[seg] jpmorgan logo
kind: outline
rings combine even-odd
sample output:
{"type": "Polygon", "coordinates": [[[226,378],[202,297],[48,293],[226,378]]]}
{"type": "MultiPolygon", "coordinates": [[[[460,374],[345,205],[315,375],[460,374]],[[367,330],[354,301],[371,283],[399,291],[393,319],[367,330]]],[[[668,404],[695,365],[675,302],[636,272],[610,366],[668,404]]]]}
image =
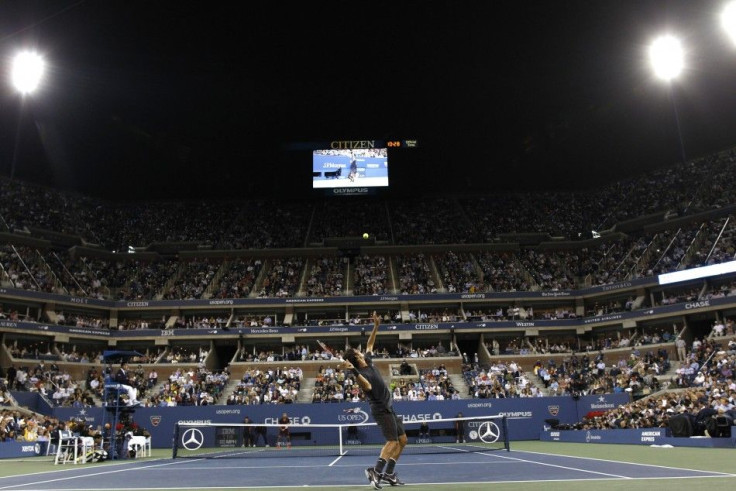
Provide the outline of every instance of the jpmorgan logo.
{"type": "Polygon", "coordinates": [[[194,428],[190,428],[185,431],[182,436],[181,440],[182,446],[186,449],[191,451],[199,449],[204,443],[204,438],[202,432],[198,429],[194,428]]]}
{"type": "Polygon", "coordinates": [[[491,422],[484,422],[479,425],[477,430],[471,431],[469,435],[470,439],[474,440],[478,439],[485,443],[493,443],[498,441],[501,435],[501,432],[499,428],[495,423],[491,422]]]}

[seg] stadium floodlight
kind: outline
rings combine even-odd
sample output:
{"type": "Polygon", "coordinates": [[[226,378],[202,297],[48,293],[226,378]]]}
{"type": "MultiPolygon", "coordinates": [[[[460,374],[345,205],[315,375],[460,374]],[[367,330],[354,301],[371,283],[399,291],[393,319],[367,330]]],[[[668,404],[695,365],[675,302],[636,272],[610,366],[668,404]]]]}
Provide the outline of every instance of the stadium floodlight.
{"type": "Polygon", "coordinates": [[[33,52],[25,51],[16,55],[12,63],[11,78],[14,87],[23,95],[31,93],[39,86],[45,70],[45,63],[43,58],[38,54],[33,52]]]}
{"type": "Polygon", "coordinates": [[[671,35],[665,35],[656,39],[651,45],[649,51],[650,60],[655,74],[657,77],[668,82],[678,77],[682,71],[684,66],[684,60],[682,47],[680,41],[671,35]]]}
{"type": "Polygon", "coordinates": [[[649,55],[653,70],[656,76],[660,79],[668,83],[670,97],[675,117],[682,162],[687,162],[681,128],[680,121],[674,94],[672,81],[680,75],[684,67],[684,56],[682,47],[680,41],[670,34],[661,36],[654,40],[649,49],[649,55]]]}
{"type": "Polygon", "coordinates": [[[722,25],[724,29],[735,45],[736,43],[736,1],[732,1],[727,4],[723,11],[721,15],[721,19],[722,25]]]}

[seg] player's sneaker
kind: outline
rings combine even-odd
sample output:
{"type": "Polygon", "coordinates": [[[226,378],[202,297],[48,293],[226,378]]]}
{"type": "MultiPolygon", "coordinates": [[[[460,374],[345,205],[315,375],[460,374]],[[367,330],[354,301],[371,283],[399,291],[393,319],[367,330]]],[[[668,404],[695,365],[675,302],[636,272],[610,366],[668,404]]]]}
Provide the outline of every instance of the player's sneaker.
{"type": "Polygon", "coordinates": [[[365,470],[365,474],[374,489],[382,489],[380,482],[382,476],[371,467],[365,470]]]}
{"type": "Polygon", "coordinates": [[[395,472],[391,474],[383,474],[382,476],[382,480],[388,483],[392,486],[401,486],[405,485],[405,483],[399,479],[395,472]]]}

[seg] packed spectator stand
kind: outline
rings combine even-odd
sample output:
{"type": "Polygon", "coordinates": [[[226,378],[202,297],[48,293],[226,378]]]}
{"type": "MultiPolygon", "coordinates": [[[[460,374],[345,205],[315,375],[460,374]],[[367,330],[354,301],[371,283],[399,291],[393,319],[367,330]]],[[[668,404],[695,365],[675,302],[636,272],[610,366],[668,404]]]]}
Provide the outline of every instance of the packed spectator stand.
{"type": "MultiPolygon", "coordinates": [[[[339,358],[318,351],[313,334],[299,332],[301,326],[335,327],[334,345],[361,344],[371,310],[379,310],[385,324],[428,326],[414,331],[408,339],[383,331],[377,341],[383,370],[397,400],[558,396],[626,391],[636,400],[664,389],[700,390],[712,402],[716,388],[733,394],[733,324],[736,302],[730,303],[736,279],[729,275],[661,286],[655,280],[659,274],[734,260],[733,205],[728,198],[734,186],[736,153],[729,151],[580,193],[390,198],[340,206],[328,201],[268,201],[152,203],[112,203],[0,178],[2,238],[0,248],[3,402],[9,389],[37,391],[56,405],[98,406],[101,377],[106,369],[98,356],[109,344],[94,333],[122,331],[141,332],[118,343],[146,354],[133,363],[145,403],[151,406],[359,401],[363,397],[352,379],[337,368],[339,358]],[[323,245],[328,237],[356,237],[368,229],[376,239],[357,253],[323,245]],[[31,332],[18,324],[66,326],[80,330],[73,334],[31,332]],[[680,310],[647,318],[648,313],[665,306],[699,309],[696,317],[680,310]],[[315,299],[319,303],[248,303],[255,300],[315,299]],[[412,374],[393,374],[403,359],[412,363],[412,374]],[[678,358],[676,339],[689,341],[685,359],[678,358]],[[633,312],[640,316],[624,323],[616,315],[633,312]],[[218,342],[200,333],[203,329],[218,332],[218,342]],[[216,301],[189,308],[188,300],[216,301]],[[191,330],[191,336],[171,336],[179,330],[191,330]],[[540,329],[540,322],[556,322],[553,328],[540,329]],[[716,374],[700,370],[715,363],[716,374]],[[339,335],[346,326],[362,329],[339,335]],[[16,292],[30,292],[43,296],[27,297],[16,292]],[[247,336],[233,331],[253,329],[247,336]],[[728,300],[711,307],[713,299],[728,300]],[[460,325],[473,324],[460,334],[460,325]]],[[[611,425],[611,416],[586,423],[597,427],[611,425]]]]}

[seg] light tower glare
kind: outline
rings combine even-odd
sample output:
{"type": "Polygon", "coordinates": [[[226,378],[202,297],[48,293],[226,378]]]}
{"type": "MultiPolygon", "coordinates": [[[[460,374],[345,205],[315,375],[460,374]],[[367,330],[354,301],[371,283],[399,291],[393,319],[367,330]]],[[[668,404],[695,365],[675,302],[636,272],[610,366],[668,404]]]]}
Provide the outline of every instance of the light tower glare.
{"type": "Polygon", "coordinates": [[[655,75],[662,80],[669,81],[677,77],[681,73],[684,66],[683,55],[683,51],[679,40],[670,35],[665,35],[656,39],[650,47],[649,52],[650,59],[655,75]]]}
{"type": "Polygon", "coordinates": [[[28,94],[34,91],[39,85],[44,73],[45,67],[45,63],[43,59],[39,54],[31,52],[20,52],[13,60],[11,72],[11,79],[14,86],[21,94],[28,94]]]}
{"type": "Polygon", "coordinates": [[[721,20],[722,26],[735,45],[736,43],[736,1],[732,1],[725,7],[721,15],[721,20]]]}

